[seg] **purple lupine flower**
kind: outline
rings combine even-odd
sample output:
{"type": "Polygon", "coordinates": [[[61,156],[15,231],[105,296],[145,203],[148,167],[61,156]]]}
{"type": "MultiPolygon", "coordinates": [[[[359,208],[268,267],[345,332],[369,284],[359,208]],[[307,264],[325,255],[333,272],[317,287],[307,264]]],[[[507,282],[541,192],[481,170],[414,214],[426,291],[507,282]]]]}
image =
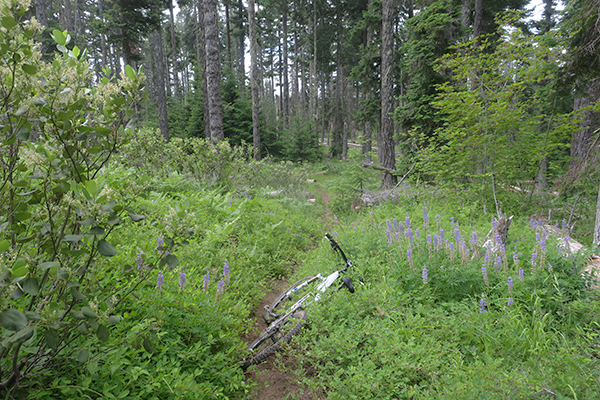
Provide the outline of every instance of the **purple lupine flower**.
{"type": "Polygon", "coordinates": [[[451,227],[454,228],[455,224],[455,222],[454,217],[450,217],[451,223],[451,227]]]}
{"type": "Polygon", "coordinates": [[[219,297],[223,294],[225,286],[225,283],[223,279],[222,279],[220,280],[219,280],[217,288],[217,297],[219,297]]]}
{"type": "Polygon", "coordinates": [[[417,229],[415,229],[415,237],[418,243],[420,240],[420,231],[417,227],[417,229]]]}
{"type": "Polygon", "coordinates": [[[516,250],[514,250],[513,253],[513,260],[515,264],[518,264],[519,260],[518,255],[516,252],[516,250]]]}
{"type": "Polygon", "coordinates": [[[387,231],[388,230],[390,233],[392,230],[392,224],[390,220],[386,220],[387,231]]]}
{"type": "Polygon", "coordinates": [[[210,279],[210,273],[207,269],[207,273],[203,276],[203,289],[205,292],[208,288],[210,279]]]}
{"type": "Polygon", "coordinates": [[[448,243],[449,249],[452,253],[455,251],[454,242],[450,242],[448,243]]]}
{"type": "Polygon", "coordinates": [[[413,241],[414,242],[413,232],[411,228],[408,228],[406,231],[406,235],[412,245],[413,241]]]}
{"type": "Polygon", "coordinates": [[[512,277],[509,276],[507,280],[507,282],[509,294],[512,294],[513,284],[513,282],[512,277]]]}
{"type": "Polygon", "coordinates": [[[337,223],[338,221],[337,217],[334,213],[334,222],[337,223]]]}
{"type": "Polygon", "coordinates": [[[431,234],[427,234],[427,235],[426,239],[428,244],[431,244],[432,242],[432,236],[431,234]]]}
{"type": "Polygon", "coordinates": [[[439,234],[439,238],[440,242],[444,243],[443,242],[445,241],[444,236],[444,230],[442,229],[440,229],[439,234]]]}
{"type": "Polygon", "coordinates": [[[392,223],[394,230],[394,231],[398,232],[398,223],[397,218],[393,218],[392,223]]]}
{"type": "Polygon", "coordinates": [[[337,231],[332,231],[332,235],[335,237],[337,237],[339,235],[337,231]]]}
{"type": "Polygon", "coordinates": [[[436,221],[439,228],[441,224],[441,216],[440,214],[436,214],[436,221]]]}
{"type": "Polygon", "coordinates": [[[428,225],[428,217],[427,208],[424,204],[423,208],[423,212],[424,224],[427,225],[428,225]]]}
{"type": "Polygon", "coordinates": [[[565,235],[564,240],[566,250],[570,252],[570,243],[569,238],[570,237],[566,236],[565,235]]]}
{"type": "Polygon", "coordinates": [[[524,279],[524,272],[523,268],[519,268],[519,278],[523,283],[524,279]]]}
{"type": "Polygon", "coordinates": [[[422,272],[423,284],[425,284],[425,286],[428,282],[428,271],[426,267],[427,266],[423,266],[422,272]]]}
{"type": "Polygon", "coordinates": [[[482,275],[485,283],[489,288],[489,283],[487,271],[487,269],[485,266],[481,268],[482,272],[482,275]]]}
{"type": "Polygon", "coordinates": [[[567,229],[567,223],[566,219],[563,219],[562,222],[562,229],[566,231],[567,229]]]}
{"type": "Polygon", "coordinates": [[[139,272],[142,269],[143,263],[142,253],[140,252],[139,252],[136,258],[136,265],[139,272]]]}
{"type": "Polygon", "coordinates": [[[437,248],[439,241],[439,240],[437,235],[433,235],[433,243],[436,248],[437,248]]]}
{"type": "Polygon", "coordinates": [[[402,222],[398,222],[398,229],[399,233],[403,233],[404,232],[404,228],[402,222]]]}
{"type": "Polygon", "coordinates": [[[407,250],[407,258],[410,260],[408,261],[412,261],[412,251],[409,247],[407,250]]]}
{"type": "Polygon", "coordinates": [[[508,297],[507,304],[507,306],[511,307],[514,303],[514,302],[512,297],[508,297]]]}
{"type": "Polygon", "coordinates": [[[485,298],[485,294],[483,293],[482,292],[482,296],[479,303],[479,312],[482,313],[486,312],[487,302],[485,298]]]}
{"type": "Polygon", "coordinates": [[[486,213],[487,211],[487,209],[485,203],[483,205],[483,212],[486,213]]]}
{"type": "Polygon", "coordinates": [[[405,224],[407,229],[410,229],[411,227],[410,217],[408,216],[406,216],[405,219],[405,224]]]}
{"type": "Polygon", "coordinates": [[[186,280],[186,275],[183,267],[181,267],[180,276],[179,286],[179,290],[181,291],[185,288],[186,280]]]}
{"type": "Polygon", "coordinates": [[[164,242],[162,234],[159,234],[158,238],[157,239],[157,249],[164,247],[164,242]]]}
{"type": "Polygon", "coordinates": [[[488,265],[490,261],[490,257],[489,250],[487,247],[486,250],[484,258],[484,265],[488,265]]]}
{"type": "Polygon", "coordinates": [[[390,230],[388,230],[386,231],[387,237],[387,243],[390,244],[392,243],[391,233],[390,230]]]}
{"type": "Polygon", "coordinates": [[[157,281],[156,288],[160,291],[162,291],[162,289],[164,282],[164,277],[161,270],[159,273],[157,277],[157,281]]]}
{"type": "Polygon", "coordinates": [[[459,228],[455,228],[454,231],[455,242],[458,243],[460,242],[460,232],[459,228]]]}
{"type": "Polygon", "coordinates": [[[537,253],[533,252],[535,253],[532,253],[532,258],[531,260],[532,268],[535,269],[536,263],[537,253]]]}
{"type": "Polygon", "coordinates": [[[502,258],[499,256],[497,256],[497,257],[494,264],[496,273],[497,272],[499,272],[502,266],[502,258]]]}
{"type": "Polygon", "coordinates": [[[226,283],[228,283],[230,279],[230,268],[228,260],[226,258],[223,268],[223,276],[226,283]]]}

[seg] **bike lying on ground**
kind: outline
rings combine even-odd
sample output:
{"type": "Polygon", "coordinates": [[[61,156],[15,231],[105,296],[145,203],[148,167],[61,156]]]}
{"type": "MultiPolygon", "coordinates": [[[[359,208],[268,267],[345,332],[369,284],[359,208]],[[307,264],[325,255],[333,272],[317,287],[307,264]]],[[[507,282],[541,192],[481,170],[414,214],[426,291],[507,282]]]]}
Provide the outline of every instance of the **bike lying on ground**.
{"type": "MultiPolygon", "coordinates": [[[[344,266],[325,277],[320,273],[314,276],[310,276],[296,283],[283,293],[270,305],[266,305],[264,318],[269,325],[265,330],[248,348],[250,355],[242,361],[242,369],[246,369],[250,366],[264,361],[270,356],[276,352],[305,326],[307,318],[306,306],[321,299],[323,294],[347,269],[353,265],[352,261],[348,259],[339,245],[328,232],[325,237],[329,240],[333,250],[338,252],[344,260],[344,266]]],[[[352,293],[355,291],[350,277],[341,277],[341,283],[336,290],[345,287],[352,293]]]]}

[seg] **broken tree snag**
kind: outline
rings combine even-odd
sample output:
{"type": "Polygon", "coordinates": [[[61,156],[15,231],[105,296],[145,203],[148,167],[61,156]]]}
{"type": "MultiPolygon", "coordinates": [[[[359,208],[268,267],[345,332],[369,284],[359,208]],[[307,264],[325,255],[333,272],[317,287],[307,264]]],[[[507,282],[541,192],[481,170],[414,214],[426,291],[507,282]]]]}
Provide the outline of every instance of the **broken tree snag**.
{"type": "Polygon", "coordinates": [[[380,166],[372,164],[363,163],[362,166],[365,168],[372,168],[376,170],[383,171],[389,174],[398,176],[399,175],[400,175],[397,170],[394,169],[394,170],[380,166]]]}
{"type": "Polygon", "coordinates": [[[492,231],[493,236],[495,241],[499,242],[502,246],[506,247],[508,238],[508,232],[513,216],[507,217],[503,214],[501,210],[498,210],[499,218],[493,221],[492,226],[493,226],[492,231]]]}

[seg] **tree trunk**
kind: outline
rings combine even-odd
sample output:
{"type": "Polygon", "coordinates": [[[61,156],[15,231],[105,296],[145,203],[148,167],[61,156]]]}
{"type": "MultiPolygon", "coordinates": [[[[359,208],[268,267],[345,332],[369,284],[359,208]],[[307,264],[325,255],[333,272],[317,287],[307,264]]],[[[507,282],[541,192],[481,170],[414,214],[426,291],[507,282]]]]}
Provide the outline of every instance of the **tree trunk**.
{"type": "Polygon", "coordinates": [[[289,125],[289,117],[290,113],[289,104],[289,96],[288,51],[288,7],[286,2],[283,2],[282,9],[282,34],[283,44],[282,67],[283,88],[282,97],[282,111],[284,120],[284,124],[287,128],[289,125]]]}
{"type": "Polygon", "coordinates": [[[171,54],[173,66],[173,75],[174,89],[173,96],[175,99],[179,96],[180,90],[180,86],[178,74],[177,57],[177,51],[176,38],[175,27],[174,12],[173,7],[172,0],[169,0],[170,23],[171,43],[171,54]]]}
{"type": "MultiPolygon", "coordinates": [[[[381,141],[379,144],[381,151],[381,157],[380,162],[384,168],[391,170],[395,170],[395,152],[393,136],[394,132],[393,117],[393,89],[394,39],[393,35],[394,9],[394,0],[383,0],[382,5],[382,37],[381,60],[381,106],[382,110],[381,123],[381,141]]],[[[397,182],[397,177],[389,173],[384,173],[382,180],[382,188],[392,188],[397,182]]]]}
{"type": "MultiPolygon", "coordinates": [[[[597,114],[585,109],[582,114],[578,130],[572,135],[570,154],[571,158],[569,167],[570,171],[576,171],[585,163],[591,154],[591,144],[595,133],[597,114]]],[[[574,112],[590,105],[600,97],[600,78],[596,78],[590,85],[586,97],[574,99],[574,112]]]]}
{"type": "Polygon", "coordinates": [[[240,88],[242,92],[245,88],[245,48],[245,32],[243,15],[245,9],[242,0],[238,0],[238,19],[239,23],[237,29],[237,45],[239,54],[238,73],[240,88]]]}
{"type": "MultiPolygon", "coordinates": [[[[102,65],[105,67],[109,66],[108,65],[108,50],[106,40],[106,36],[104,32],[100,32],[101,51],[102,59],[102,65]]],[[[104,25],[104,0],[98,0],[98,12],[100,20],[104,25]]]]}
{"type": "Polygon", "coordinates": [[[196,0],[197,2],[198,23],[197,40],[197,51],[198,63],[201,75],[203,100],[205,137],[210,140],[210,129],[209,122],[210,112],[208,104],[208,89],[206,67],[206,55],[204,19],[204,7],[203,0],[196,0]]]}
{"type": "Polygon", "coordinates": [[[255,10],[255,0],[248,0],[248,12],[249,32],[251,59],[251,86],[252,108],[253,132],[253,139],[254,157],[257,161],[261,159],[260,136],[260,118],[259,109],[260,105],[259,92],[258,50],[258,47],[255,10]]]}
{"type": "Polygon", "coordinates": [[[344,85],[345,87],[344,78],[343,51],[342,39],[339,37],[337,45],[337,71],[335,93],[335,108],[334,125],[332,138],[332,142],[330,150],[333,157],[343,157],[344,123],[344,115],[345,111],[344,102],[344,85]]]}
{"type": "Polygon", "coordinates": [[[155,68],[155,72],[159,118],[159,125],[162,135],[167,143],[169,140],[168,121],[165,86],[165,74],[164,61],[163,48],[162,33],[160,27],[154,31],[155,68]]]}
{"type": "Polygon", "coordinates": [[[48,27],[47,5],[45,0],[36,0],[35,3],[35,7],[36,17],[38,21],[43,26],[46,28],[48,27]]]}
{"type": "Polygon", "coordinates": [[[230,19],[229,2],[224,0],[225,16],[225,24],[226,38],[227,58],[226,63],[231,69],[233,65],[231,47],[231,36],[230,19]]]}
{"type": "Polygon", "coordinates": [[[318,133],[318,92],[317,69],[316,70],[317,62],[317,34],[316,30],[317,24],[317,19],[316,0],[313,6],[313,19],[312,23],[313,43],[313,57],[310,62],[309,71],[310,76],[309,103],[309,111],[314,123],[314,129],[316,133],[317,141],[319,136],[318,133]]]}
{"type": "Polygon", "coordinates": [[[217,12],[217,0],[205,0],[204,21],[205,27],[206,65],[209,111],[209,119],[210,137],[213,144],[224,139],[222,111],[221,82],[221,74],[220,51],[217,12]]]}
{"type": "Polygon", "coordinates": [[[480,36],[482,32],[483,14],[483,0],[475,0],[474,20],[473,25],[473,34],[474,38],[476,38],[480,36]]]}

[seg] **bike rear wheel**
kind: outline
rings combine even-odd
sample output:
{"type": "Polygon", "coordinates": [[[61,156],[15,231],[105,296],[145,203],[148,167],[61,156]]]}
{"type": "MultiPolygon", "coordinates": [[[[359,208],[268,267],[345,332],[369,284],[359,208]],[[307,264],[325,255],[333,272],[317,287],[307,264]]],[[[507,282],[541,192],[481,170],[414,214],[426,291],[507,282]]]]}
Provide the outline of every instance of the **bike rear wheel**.
{"type": "Polygon", "coordinates": [[[298,309],[292,314],[280,321],[275,322],[256,340],[248,348],[252,353],[250,356],[243,360],[242,367],[244,370],[252,365],[261,363],[278,351],[284,344],[289,342],[293,336],[299,333],[306,323],[307,315],[306,310],[298,309]],[[278,327],[272,327],[277,323],[278,327]]]}

